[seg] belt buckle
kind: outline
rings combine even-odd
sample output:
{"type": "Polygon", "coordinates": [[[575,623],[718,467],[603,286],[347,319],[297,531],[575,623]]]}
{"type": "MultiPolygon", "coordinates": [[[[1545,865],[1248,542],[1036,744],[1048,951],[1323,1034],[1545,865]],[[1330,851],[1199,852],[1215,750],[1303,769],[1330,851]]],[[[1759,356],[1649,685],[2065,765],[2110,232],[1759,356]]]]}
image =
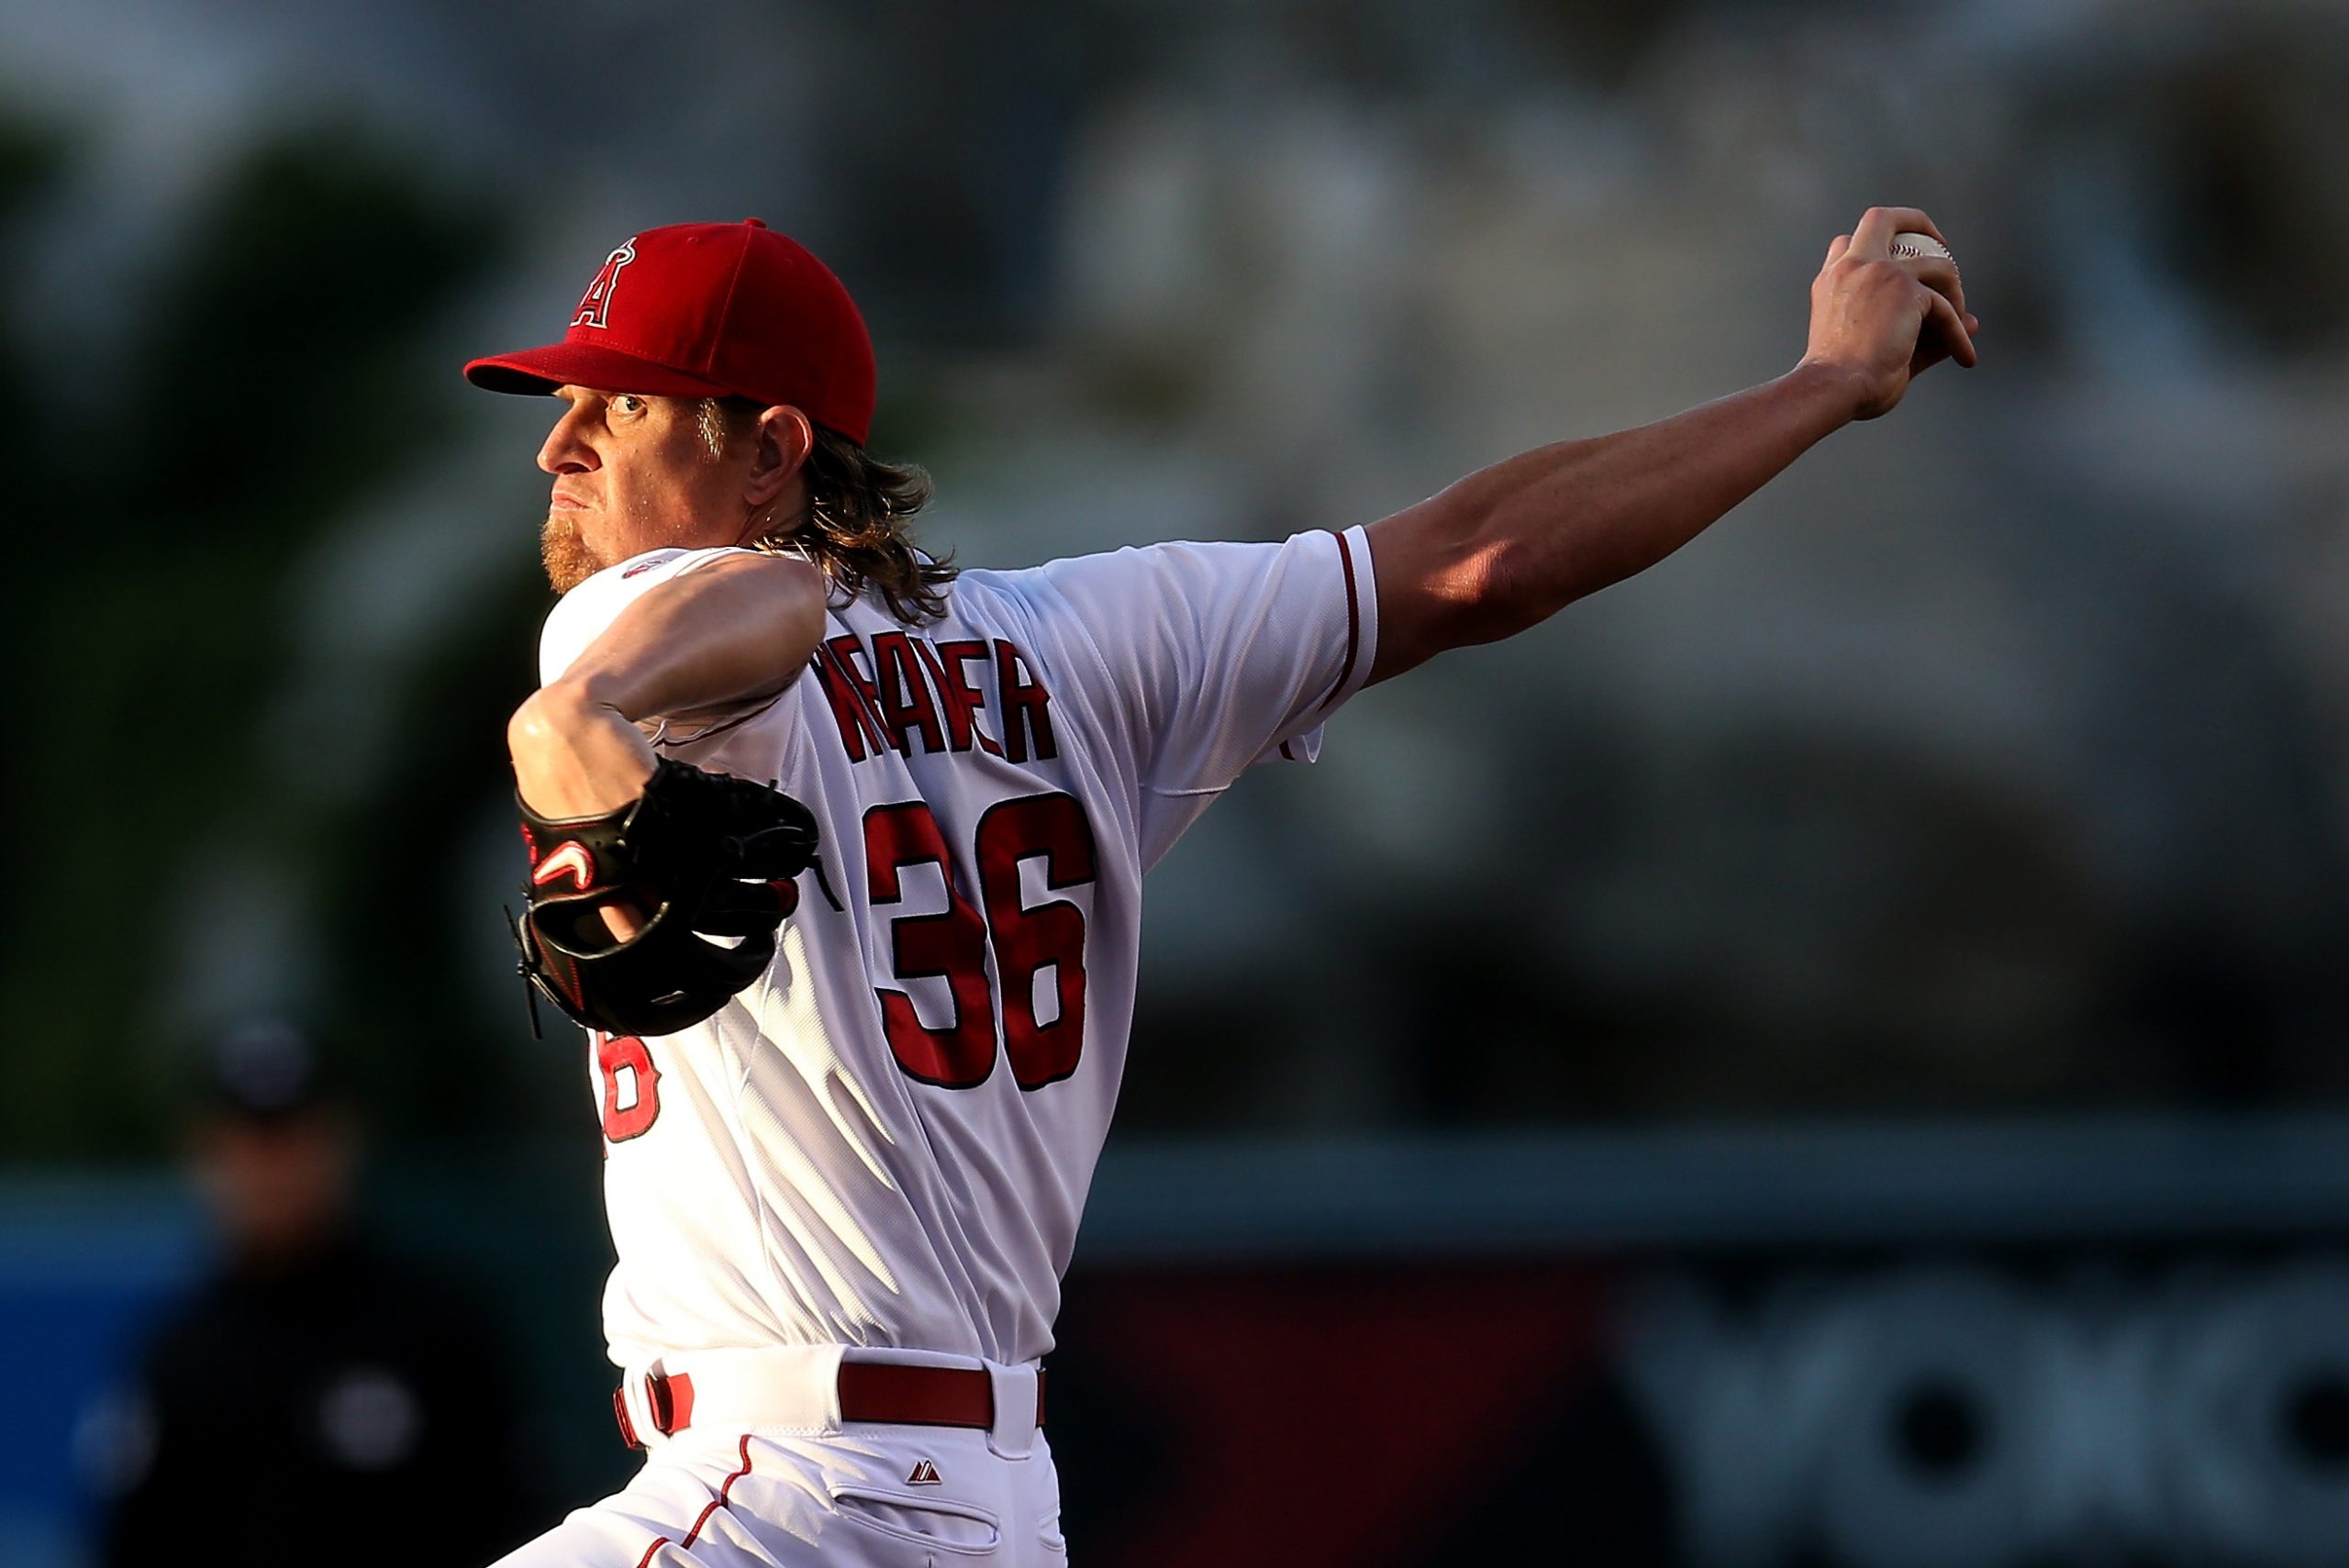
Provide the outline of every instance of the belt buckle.
{"type": "Polygon", "coordinates": [[[688,1373],[651,1373],[646,1375],[646,1405],[654,1429],[664,1436],[670,1436],[690,1425],[694,1403],[694,1384],[688,1373]]]}

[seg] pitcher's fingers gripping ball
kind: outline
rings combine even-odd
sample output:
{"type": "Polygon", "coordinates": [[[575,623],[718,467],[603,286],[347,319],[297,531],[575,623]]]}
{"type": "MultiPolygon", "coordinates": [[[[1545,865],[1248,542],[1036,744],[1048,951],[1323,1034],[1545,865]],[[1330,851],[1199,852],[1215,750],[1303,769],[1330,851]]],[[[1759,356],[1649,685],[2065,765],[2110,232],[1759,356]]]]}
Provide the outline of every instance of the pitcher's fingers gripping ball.
{"type": "MultiPolygon", "coordinates": [[[[1965,347],[1970,352],[1972,338],[1979,331],[1979,322],[1968,310],[1960,268],[1950,248],[1935,235],[1913,231],[1896,233],[1889,246],[1892,259],[1905,265],[1919,280],[1949,301],[1965,329],[1965,347]]],[[[1913,368],[1921,370],[1943,358],[1956,356],[1960,345],[1945,331],[1920,333],[1920,353],[1913,368]]]]}
{"type": "Polygon", "coordinates": [[[1963,284],[1946,241],[1927,213],[1909,207],[1869,208],[1851,233],[1833,239],[1813,286],[1812,355],[1858,371],[1868,389],[1856,417],[1876,418],[1898,405],[1911,378],[1947,358],[1969,369],[1978,361],[1972,338],[1980,324],[1965,308],[1963,284]]]}
{"type": "Polygon", "coordinates": [[[811,862],[818,840],[815,818],[798,801],[751,781],[662,758],[637,800],[606,816],[557,819],[540,816],[517,795],[531,862],[527,910],[518,926],[524,974],[575,1022],[613,1033],[666,1035],[702,1021],[763,973],[774,955],[775,932],[797,902],[793,878],[811,862]],[[649,905],[641,928],[624,940],[615,938],[602,917],[608,907],[649,905]],[[740,939],[729,948],[709,939],[740,939]]]}

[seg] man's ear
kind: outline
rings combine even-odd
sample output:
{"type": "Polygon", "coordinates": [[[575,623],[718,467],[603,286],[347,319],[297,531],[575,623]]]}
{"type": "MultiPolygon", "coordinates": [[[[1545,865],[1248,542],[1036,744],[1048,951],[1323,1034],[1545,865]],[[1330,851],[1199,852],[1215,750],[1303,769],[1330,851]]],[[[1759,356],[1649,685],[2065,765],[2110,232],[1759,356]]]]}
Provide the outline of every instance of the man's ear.
{"type": "Polygon", "coordinates": [[[811,423],[801,410],[788,406],[774,406],[762,410],[755,425],[753,462],[744,481],[744,499],[754,511],[766,506],[782,495],[800,471],[812,450],[814,436],[811,423]]]}

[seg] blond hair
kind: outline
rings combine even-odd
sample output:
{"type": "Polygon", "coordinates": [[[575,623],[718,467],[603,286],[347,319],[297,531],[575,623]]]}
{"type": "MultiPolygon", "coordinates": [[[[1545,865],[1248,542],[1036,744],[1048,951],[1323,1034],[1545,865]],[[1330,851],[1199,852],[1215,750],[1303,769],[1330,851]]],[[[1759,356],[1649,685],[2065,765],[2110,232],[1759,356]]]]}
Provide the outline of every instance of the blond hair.
{"type": "MultiPolygon", "coordinates": [[[[934,558],[915,547],[908,521],[931,497],[935,486],[927,473],[917,465],[887,463],[846,437],[819,426],[801,473],[808,502],[805,512],[778,525],[751,543],[756,550],[801,552],[818,567],[843,600],[853,600],[869,586],[880,595],[896,618],[909,622],[938,618],[945,613],[944,589],[958,575],[949,558],[934,558]]],[[[753,425],[763,406],[741,396],[702,398],[696,411],[701,435],[713,455],[722,452],[728,440],[753,425]]]]}

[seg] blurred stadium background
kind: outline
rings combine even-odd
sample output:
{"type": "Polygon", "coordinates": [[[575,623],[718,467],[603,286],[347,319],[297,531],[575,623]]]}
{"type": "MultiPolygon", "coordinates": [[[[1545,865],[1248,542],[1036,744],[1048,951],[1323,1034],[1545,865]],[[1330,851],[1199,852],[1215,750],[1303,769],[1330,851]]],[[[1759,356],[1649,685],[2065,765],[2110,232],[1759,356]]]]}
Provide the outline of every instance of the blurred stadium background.
{"type": "Polygon", "coordinates": [[[173,1159],[192,1045],[255,1011],[314,1019],[365,1092],[379,1220],[494,1295],[535,1401],[523,1414],[552,1508],[621,1480],[597,1336],[597,1138],[576,1051],[531,1038],[496,909],[518,876],[500,724],[532,678],[543,408],[465,389],[466,355],[544,338],[612,244],[654,223],[759,214],[831,260],[867,309],[884,366],[875,450],[929,464],[941,491],[926,537],[986,566],[1175,536],[1271,537],[1375,518],[1524,445],[1641,422],[1787,369],[1823,243],[1875,200],[1926,205],[1953,239],[1985,328],[1983,370],[1931,375],[1890,421],[1840,436],[1682,557],[1526,636],[1364,695],[1335,723],[1321,763],[1251,777],[1159,872],[1133,1068],[1063,1314],[1055,1426],[1076,1550],[1092,1563],[2320,1564],[2349,1562],[2349,6],[2335,0],[1051,0],[1032,6],[393,0],[13,0],[0,39],[0,345],[19,717],[0,1135],[0,1317],[20,1401],[0,1443],[0,1562],[82,1563],[95,1480],[74,1457],[80,1415],[209,1243],[173,1159]]]}

